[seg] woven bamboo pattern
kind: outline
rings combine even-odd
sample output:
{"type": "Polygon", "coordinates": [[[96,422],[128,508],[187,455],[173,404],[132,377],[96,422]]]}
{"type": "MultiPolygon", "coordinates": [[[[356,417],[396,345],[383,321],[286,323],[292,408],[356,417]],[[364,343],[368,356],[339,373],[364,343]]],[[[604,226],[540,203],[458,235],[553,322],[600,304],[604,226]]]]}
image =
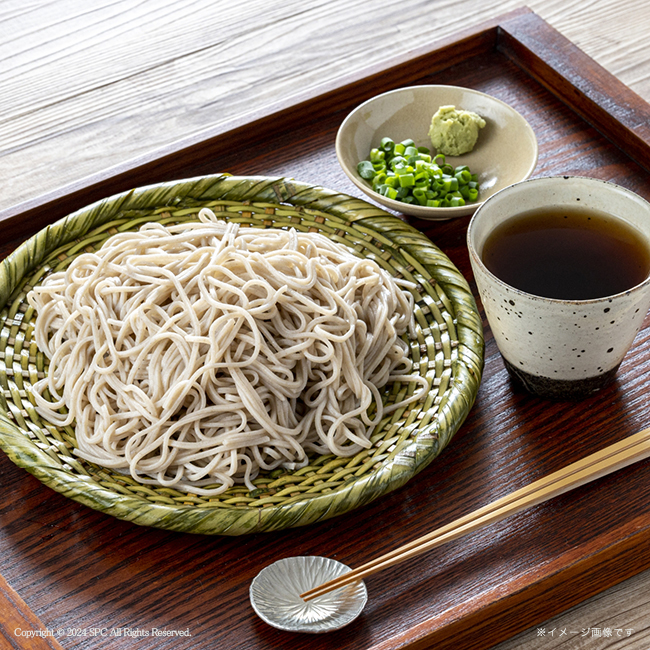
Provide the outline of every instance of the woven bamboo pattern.
{"type": "MultiPolygon", "coordinates": [[[[239,535],[310,524],[357,508],[401,486],[427,466],[445,448],[466,417],[476,397],[483,367],[483,336],[480,318],[467,282],[449,260],[427,237],[400,219],[364,201],[339,193],[287,179],[217,175],[145,187],[108,198],[53,223],[21,246],[0,265],[0,446],[12,461],[61,494],[107,514],[142,525],[203,534],[239,535]],[[61,270],[79,253],[95,250],[111,235],[155,220],[167,223],[194,220],[200,208],[209,206],[219,218],[258,228],[294,228],[301,231],[318,231],[363,255],[371,257],[392,274],[417,283],[417,341],[410,341],[414,372],[426,377],[431,388],[427,398],[388,415],[373,434],[373,447],[347,459],[331,455],[314,457],[308,466],[291,472],[280,468],[257,477],[253,492],[240,484],[215,497],[204,497],[168,488],[141,485],[129,477],[81,460],[74,455],[75,439],[74,427],[58,428],[42,420],[35,411],[30,386],[48,371],[48,359],[38,350],[32,336],[35,314],[24,299],[29,289],[51,272],[61,270]]],[[[388,404],[414,391],[414,384],[396,383],[384,388],[383,400],[388,404]]]]}

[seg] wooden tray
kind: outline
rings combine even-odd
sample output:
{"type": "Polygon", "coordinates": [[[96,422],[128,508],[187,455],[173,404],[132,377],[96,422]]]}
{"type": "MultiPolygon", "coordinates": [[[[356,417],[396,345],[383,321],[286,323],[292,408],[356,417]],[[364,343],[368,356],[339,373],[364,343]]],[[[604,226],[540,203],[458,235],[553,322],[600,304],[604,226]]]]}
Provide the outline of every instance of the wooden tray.
{"type": "MultiPolygon", "coordinates": [[[[647,460],[367,580],[369,604],[360,618],[344,629],[325,635],[297,635],[274,630],[255,616],[248,600],[248,586],[263,566],[290,555],[323,555],[356,566],[646,426],[646,377],[650,354],[650,318],[646,321],[613,386],[582,402],[546,402],[523,393],[510,382],[486,324],[486,371],[476,404],[446,452],[406,486],[364,508],[314,526],[241,538],[209,538],[141,528],[95,512],[52,492],[1,455],[0,551],[4,576],[45,626],[65,648],[131,649],[136,633],[138,649],[306,649],[487,648],[650,566],[650,464],[647,460]],[[190,637],[153,636],[153,630],[188,631],[190,637]]],[[[226,171],[242,175],[283,175],[360,196],[337,165],[334,149],[335,132],[346,114],[364,99],[398,86],[422,83],[447,83],[475,88],[508,102],[526,117],[538,136],[541,151],[536,175],[578,174],[614,181],[650,199],[646,169],[650,169],[650,107],[538,17],[524,8],[398,60],[392,60],[288,102],[279,104],[1,213],[2,255],[48,223],[96,199],[145,183],[226,171]]],[[[465,244],[466,218],[447,222],[412,222],[439,245],[470,281],[471,275],[465,244]]]]}

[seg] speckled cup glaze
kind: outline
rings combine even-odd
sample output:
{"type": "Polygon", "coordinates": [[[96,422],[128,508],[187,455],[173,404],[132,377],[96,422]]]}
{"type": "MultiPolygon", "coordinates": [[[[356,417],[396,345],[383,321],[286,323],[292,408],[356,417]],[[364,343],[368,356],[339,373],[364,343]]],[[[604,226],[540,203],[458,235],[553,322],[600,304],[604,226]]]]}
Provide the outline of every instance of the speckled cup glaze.
{"type": "Polygon", "coordinates": [[[650,277],[625,292],[599,299],[574,301],[553,299],[532,295],[508,285],[488,271],[480,258],[487,237],[498,224],[515,215],[542,206],[575,205],[578,201],[581,206],[605,212],[628,222],[643,234],[650,249],[650,203],[630,191],[608,182],[583,177],[563,176],[537,178],[514,184],[493,195],[477,211],[469,224],[467,239],[472,267],[489,324],[508,371],[532,393],[545,397],[565,399],[584,397],[612,381],[620,364],[639,330],[650,305],[650,277]]]}

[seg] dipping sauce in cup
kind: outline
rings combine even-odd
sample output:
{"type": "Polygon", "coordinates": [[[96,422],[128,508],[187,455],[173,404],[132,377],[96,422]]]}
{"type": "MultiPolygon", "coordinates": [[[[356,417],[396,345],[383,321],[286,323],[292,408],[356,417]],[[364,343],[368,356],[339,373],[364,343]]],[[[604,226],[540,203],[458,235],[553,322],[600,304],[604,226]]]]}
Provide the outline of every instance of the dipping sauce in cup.
{"type": "Polygon", "coordinates": [[[509,186],[489,198],[475,213],[468,228],[467,239],[472,267],[491,330],[508,371],[532,393],[551,398],[581,398],[610,383],[640,328],[650,305],[650,203],[630,191],[611,183],[590,178],[563,176],[531,179],[509,186]]]}

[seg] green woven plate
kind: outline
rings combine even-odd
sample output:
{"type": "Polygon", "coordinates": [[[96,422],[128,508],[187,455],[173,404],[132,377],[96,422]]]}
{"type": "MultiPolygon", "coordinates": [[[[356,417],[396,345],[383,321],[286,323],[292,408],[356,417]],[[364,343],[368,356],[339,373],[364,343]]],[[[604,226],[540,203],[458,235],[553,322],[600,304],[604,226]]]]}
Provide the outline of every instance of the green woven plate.
{"type": "MultiPolygon", "coordinates": [[[[143,525],[193,533],[235,535],[300,526],[342,514],[398,488],[424,468],[443,450],[464,420],[475,399],[483,367],[483,338],[481,321],[467,283],[446,256],[415,228],[362,200],[328,190],[284,179],[219,175],[151,186],[113,196],[72,214],[39,232],[1,263],[0,274],[0,446],[15,464],[27,470],[49,487],[74,500],[115,517],[143,525]],[[238,485],[215,497],[203,497],[171,489],[140,485],[130,478],[80,460],[74,454],[74,428],[57,428],[41,420],[34,409],[30,386],[47,371],[47,361],[32,339],[35,314],[25,300],[26,293],[50,271],[60,268],[81,252],[96,249],[114,232],[136,229],[148,220],[175,221],[194,219],[200,207],[209,207],[221,218],[260,228],[291,228],[321,232],[366,256],[372,257],[391,273],[417,282],[419,297],[416,303],[417,340],[411,343],[414,372],[427,377],[431,388],[427,399],[388,415],[373,434],[373,447],[350,458],[315,456],[309,465],[296,471],[276,470],[257,478],[254,492],[238,485]]],[[[389,403],[415,390],[414,384],[394,384],[385,388],[383,399],[389,403]]]]}

